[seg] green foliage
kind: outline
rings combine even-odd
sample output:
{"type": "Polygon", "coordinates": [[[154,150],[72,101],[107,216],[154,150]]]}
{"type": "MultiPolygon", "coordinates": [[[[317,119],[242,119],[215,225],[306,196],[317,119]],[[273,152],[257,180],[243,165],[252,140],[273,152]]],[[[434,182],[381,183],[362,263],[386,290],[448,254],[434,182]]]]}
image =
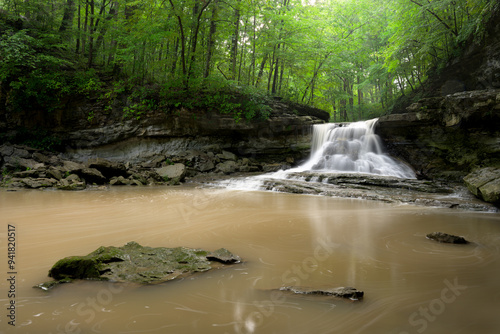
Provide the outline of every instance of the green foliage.
{"type": "Polygon", "coordinates": [[[265,119],[269,117],[272,108],[268,105],[269,97],[265,92],[253,87],[243,86],[239,86],[234,82],[222,80],[216,81],[212,79],[208,79],[199,82],[198,85],[186,90],[181,87],[177,87],[170,85],[166,85],[161,92],[161,99],[169,109],[174,110],[185,108],[191,110],[204,110],[232,115],[235,121],[258,119],[265,119]]]}
{"type": "MultiPolygon", "coordinates": [[[[498,10],[498,1],[484,0],[437,0],[433,1],[385,0],[324,0],[311,2],[298,0],[156,1],[88,1],[77,11],[76,1],[58,1],[0,1],[0,75],[2,107],[11,110],[41,109],[48,111],[56,109],[70,96],[79,95],[91,98],[98,96],[106,102],[106,112],[116,104],[123,104],[125,118],[144,118],[151,109],[203,109],[232,115],[236,121],[266,118],[270,113],[268,96],[275,96],[325,109],[345,120],[382,114],[401,95],[410,95],[425,81],[430,70],[440,68],[460,52],[461,47],[470,40],[479,41],[484,37],[486,23],[491,14],[498,10]],[[117,97],[128,95],[128,101],[124,102],[117,97]]],[[[91,123],[96,115],[88,114],[91,123]]]]}
{"type": "Polygon", "coordinates": [[[100,79],[97,73],[94,69],[85,70],[76,72],[73,78],[73,83],[74,91],[79,94],[84,95],[88,97],[93,93],[95,93],[99,91],[103,88],[104,84],[100,79]]]}

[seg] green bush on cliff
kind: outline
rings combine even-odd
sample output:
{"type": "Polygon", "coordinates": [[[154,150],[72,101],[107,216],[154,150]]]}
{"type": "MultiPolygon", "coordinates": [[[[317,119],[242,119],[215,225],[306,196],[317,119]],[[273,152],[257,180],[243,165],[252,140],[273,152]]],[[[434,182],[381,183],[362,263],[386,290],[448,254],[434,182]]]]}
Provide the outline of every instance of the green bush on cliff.
{"type": "Polygon", "coordinates": [[[269,99],[267,93],[252,86],[240,86],[235,82],[222,79],[217,81],[212,78],[197,82],[195,86],[187,90],[175,83],[165,85],[161,92],[162,100],[166,107],[173,109],[185,108],[191,110],[199,109],[211,112],[218,112],[224,114],[231,114],[237,123],[242,120],[263,119],[268,118],[272,108],[268,105],[269,99]]]}

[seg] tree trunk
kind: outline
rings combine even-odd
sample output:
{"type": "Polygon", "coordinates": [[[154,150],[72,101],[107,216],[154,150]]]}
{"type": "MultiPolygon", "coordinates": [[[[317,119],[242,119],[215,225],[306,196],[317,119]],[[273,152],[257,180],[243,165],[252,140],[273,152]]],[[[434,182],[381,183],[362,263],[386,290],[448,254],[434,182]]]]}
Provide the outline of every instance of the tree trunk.
{"type": "Polygon", "coordinates": [[[231,79],[234,80],[236,79],[237,67],[237,59],[238,45],[239,37],[240,15],[239,4],[240,3],[236,4],[236,8],[234,10],[235,19],[234,24],[234,29],[231,42],[231,79]]]}
{"type": "Polygon", "coordinates": [[[76,43],[75,52],[77,55],[80,51],[80,47],[81,31],[81,6],[79,2],[78,7],[78,13],[77,26],[78,30],[76,43]]]}
{"type": "Polygon", "coordinates": [[[89,48],[88,63],[87,68],[91,68],[93,64],[93,57],[94,53],[93,44],[94,39],[93,35],[94,31],[94,20],[95,8],[95,4],[94,0],[90,0],[90,12],[91,12],[89,28],[89,48]]]}
{"type": "Polygon", "coordinates": [[[67,0],[66,6],[65,7],[63,16],[59,30],[60,34],[61,33],[71,30],[73,22],[75,10],[75,5],[74,0],[67,0]]]}
{"type": "Polygon", "coordinates": [[[266,62],[269,57],[269,53],[266,53],[264,56],[263,60],[262,60],[255,84],[256,88],[258,86],[261,79],[262,78],[266,62]]]}
{"type": "Polygon", "coordinates": [[[206,56],[204,74],[204,78],[207,78],[210,74],[211,66],[211,62],[213,54],[213,50],[215,45],[215,35],[217,30],[218,2],[219,1],[215,0],[214,5],[212,9],[212,15],[211,19],[207,45],[207,52],[206,56]]]}

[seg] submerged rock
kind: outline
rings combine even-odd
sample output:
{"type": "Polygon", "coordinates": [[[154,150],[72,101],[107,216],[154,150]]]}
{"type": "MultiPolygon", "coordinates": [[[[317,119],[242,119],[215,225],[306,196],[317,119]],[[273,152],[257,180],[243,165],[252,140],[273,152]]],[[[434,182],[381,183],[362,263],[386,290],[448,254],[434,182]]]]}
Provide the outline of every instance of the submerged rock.
{"type": "MultiPolygon", "coordinates": [[[[58,281],[80,279],[108,280],[115,282],[130,282],[146,284],[161,283],[198,272],[208,271],[215,266],[209,261],[216,261],[226,264],[239,263],[242,259],[223,248],[211,253],[201,249],[192,249],[183,247],[171,248],[159,247],[155,248],[142,246],[135,242],[130,242],[121,247],[101,247],[86,256],[71,256],[60,260],[49,270],[49,276],[58,281]]],[[[36,286],[44,289],[50,288],[54,283],[47,282],[36,286]]]]}
{"type": "Polygon", "coordinates": [[[464,238],[460,236],[457,236],[441,232],[433,232],[426,235],[427,238],[433,240],[443,243],[462,244],[468,244],[469,242],[464,238]]]}
{"type": "Polygon", "coordinates": [[[364,292],[352,287],[342,287],[323,289],[317,289],[305,287],[295,287],[291,286],[289,287],[283,287],[279,289],[281,291],[290,292],[294,294],[309,295],[315,295],[330,296],[340,298],[345,298],[353,300],[358,300],[363,298],[364,292]]]}

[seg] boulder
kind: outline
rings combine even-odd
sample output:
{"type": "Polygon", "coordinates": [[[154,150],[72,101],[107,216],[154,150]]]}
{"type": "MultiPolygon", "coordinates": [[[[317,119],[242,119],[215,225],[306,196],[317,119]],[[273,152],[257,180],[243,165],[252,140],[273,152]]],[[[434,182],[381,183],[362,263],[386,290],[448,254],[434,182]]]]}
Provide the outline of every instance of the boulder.
{"type": "Polygon", "coordinates": [[[88,183],[103,184],[107,182],[107,180],[102,174],[100,171],[94,168],[83,167],[75,172],[88,183]]]}
{"type": "Polygon", "coordinates": [[[63,165],[61,169],[65,172],[73,173],[76,171],[80,170],[86,167],[82,164],[77,162],[67,160],[63,160],[62,163],[63,165]]]}
{"type": "Polygon", "coordinates": [[[237,156],[234,154],[228,151],[223,151],[221,152],[223,153],[215,155],[218,156],[216,157],[222,160],[228,160],[235,161],[237,160],[237,156]]]}
{"type": "Polygon", "coordinates": [[[235,172],[239,170],[239,166],[238,165],[235,161],[229,160],[217,164],[216,168],[216,172],[221,172],[225,174],[230,174],[235,172]]]}
{"type": "Polygon", "coordinates": [[[61,180],[63,177],[63,175],[60,169],[53,167],[49,168],[46,173],[48,174],[47,175],[57,180],[61,180]]]}
{"type": "Polygon", "coordinates": [[[279,289],[281,291],[290,292],[294,294],[305,295],[311,295],[330,296],[338,298],[345,298],[353,300],[359,300],[363,298],[364,292],[352,287],[342,287],[322,289],[317,289],[305,287],[296,287],[290,286],[288,287],[283,287],[279,289]]]}
{"type": "Polygon", "coordinates": [[[114,176],[127,176],[127,170],[124,164],[110,161],[105,159],[99,158],[94,158],[87,161],[87,166],[90,168],[95,168],[104,175],[108,179],[114,176]]]}
{"type": "Polygon", "coordinates": [[[41,178],[32,179],[34,178],[25,178],[20,181],[25,184],[26,187],[31,188],[37,189],[38,188],[44,188],[51,187],[57,184],[57,180],[53,179],[41,178]]]}
{"type": "MultiPolygon", "coordinates": [[[[108,280],[115,282],[129,282],[147,284],[164,282],[196,273],[211,270],[215,265],[206,257],[210,254],[219,253],[222,258],[235,259],[240,259],[226,250],[212,253],[201,249],[193,249],[182,247],[171,248],[159,247],[155,248],[143,246],[135,242],[130,242],[121,247],[101,247],[86,256],[71,256],[57,261],[49,271],[49,276],[58,281],[77,279],[108,280]]],[[[47,287],[54,286],[54,284],[42,284],[37,287],[47,287]]],[[[240,261],[227,261],[223,263],[237,263],[240,261]]]]}
{"type": "Polygon", "coordinates": [[[463,244],[468,244],[469,242],[462,237],[449,234],[441,232],[433,232],[426,235],[428,239],[437,241],[442,243],[463,244]]]}
{"type": "Polygon", "coordinates": [[[8,168],[14,170],[19,170],[20,169],[25,170],[29,169],[30,170],[37,169],[45,166],[44,165],[44,164],[31,159],[22,158],[17,156],[11,156],[9,157],[5,157],[4,160],[8,168]]]}
{"type": "Polygon", "coordinates": [[[186,168],[185,164],[177,163],[175,164],[155,169],[156,173],[162,178],[166,181],[173,181],[182,182],[184,179],[186,172],[186,168]]]}
{"type": "Polygon", "coordinates": [[[122,176],[117,176],[119,177],[113,177],[110,181],[110,185],[129,185],[131,184],[130,180],[126,179],[122,176]]]}
{"type": "Polygon", "coordinates": [[[486,168],[478,169],[469,174],[464,178],[464,182],[469,190],[476,196],[481,199],[487,202],[496,203],[500,203],[500,169],[492,167],[488,167],[486,168]]]}

